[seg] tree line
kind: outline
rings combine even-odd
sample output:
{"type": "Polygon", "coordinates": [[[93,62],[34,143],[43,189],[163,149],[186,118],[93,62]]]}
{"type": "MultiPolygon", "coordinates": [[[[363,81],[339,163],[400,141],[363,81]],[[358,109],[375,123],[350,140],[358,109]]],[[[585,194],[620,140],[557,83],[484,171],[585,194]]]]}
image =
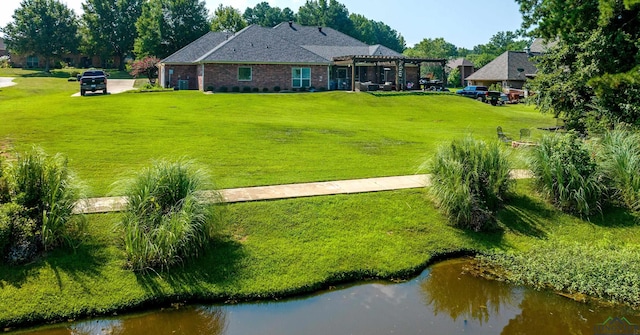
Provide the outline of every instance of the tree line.
{"type": "MultiPolygon", "coordinates": [[[[114,56],[120,59],[134,55],[138,58],[149,56],[166,57],[210,31],[236,32],[251,24],[267,27],[273,27],[283,22],[294,21],[301,25],[330,27],[371,45],[380,44],[407,56],[439,58],[468,57],[480,66],[486,64],[505,50],[523,47],[519,34],[514,32],[501,32],[494,36],[488,44],[477,46],[472,50],[457,47],[441,38],[424,40],[412,48],[407,48],[404,36],[383,22],[372,20],[360,14],[349,13],[346,6],[335,0],[308,0],[295,12],[289,8],[274,7],[265,1],[247,9],[243,12],[230,6],[221,5],[210,15],[203,1],[199,0],[87,0],[82,4],[83,12],[79,17],[60,0],[23,0],[13,15],[13,21],[1,29],[5,36],[5,41],[11,51],[21,54],[34,54],[44,57],[47,65],[53,60],[67,54],[78,52],[88,55],[99,55],[103,60],[114,56]]],[[[120,70],[124,69],[124,63],[120,61],[120,70]]]]}

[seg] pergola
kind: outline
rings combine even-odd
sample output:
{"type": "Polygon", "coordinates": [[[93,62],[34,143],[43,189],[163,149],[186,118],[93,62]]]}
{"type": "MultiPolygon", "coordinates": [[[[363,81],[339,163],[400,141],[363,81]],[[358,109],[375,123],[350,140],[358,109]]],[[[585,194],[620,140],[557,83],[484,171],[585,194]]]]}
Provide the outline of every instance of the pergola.
{"type": "MultiPolygon", "coordinates": [[[[396,69],[395,73],[396,75],[395,82],[397,91],[403,90],[406,86],[406,78],[404,68],[406,64],[413,64],[418,65],[418,73],[420,73],[420,66],[424,63],[439,63],[444,68],[446,64],[446,59],[434,58],[416,58],[400,56],[361,55],[352,55],[348,56],[344,56],[334,57],[334,64],[340,66],[347,66],[351,68],[351,90],[355,92],[355,87],[356,67],[360,64],[373,64],[381,66],[394,66],[396,69]]],[[[442,81],[446,85],[446,76],[443,76],[442,81]]]]}

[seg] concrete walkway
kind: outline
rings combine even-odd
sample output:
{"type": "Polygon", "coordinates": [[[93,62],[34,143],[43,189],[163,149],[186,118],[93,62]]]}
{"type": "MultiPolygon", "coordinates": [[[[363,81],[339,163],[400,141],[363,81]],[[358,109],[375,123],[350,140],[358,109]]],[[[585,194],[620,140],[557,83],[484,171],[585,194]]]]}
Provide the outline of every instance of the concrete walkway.
{"type": "Polygon", "coordinates": [[[14,83],[13,80],[15,78],[10,77],[0,77],[0,88],[5,87],[16,85],[15,81],[14,83]]]}
{"type": "MultiPolygon", "coordinates": [[[[227,203],[281,199],[316,196],[372,192],[417,188],[421,188],[430,185],[428,174],[414,175],[348,180],[267,186],[227,189],[220,190],[223,197],[223,201],[227,203]]],[[[88,199],[77,204],[75,209],[75,213],[101,213],[122,211],[125,207],[127,201],[126,197],[104,197],[88,199]]],[[[531,178],[531,172],[524,170],[513,170],[511,174],[512,178],[517,179],[531,178]]]]}
{"type": "MultiPolygon", "coordinates": [[[[116,94],[131,90],[133,90],[135,81],[134,79],[108,79],[107,87],[108,89],[108,94],[116,94]]],[[[86,92],[86,96],[97,95],[102,95],[102,91],[91,92],[86,92]]],[[[74,94],[73,93],[72,97],[79,97],[82,95],[78,92],[74,94]]]]}

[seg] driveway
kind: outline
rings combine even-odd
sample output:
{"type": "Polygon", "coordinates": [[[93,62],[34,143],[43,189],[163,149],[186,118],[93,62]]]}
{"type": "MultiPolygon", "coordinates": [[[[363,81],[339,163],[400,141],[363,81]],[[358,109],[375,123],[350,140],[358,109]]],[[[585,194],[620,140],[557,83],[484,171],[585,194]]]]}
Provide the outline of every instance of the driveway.
{"type": "Polygon", "coordinates": [[[0,88],[5,87],[16,85],[16,83],[12,81],[15,78],[7,77],[0,77],[0,88]]]}
{"type": "MultiPolygon", "coordinates": [[[[109,94],[115,94],[124,92],[130,90],[134,90],[133,86],[135,81],[134,79],[108,79],[107,90],[109,94]]],[[[102,91],[98,91],[94,92],[86,92],[86,96],[97,95],[102,95],[102,91]]],[[[71,95],[74,97],[80,97],[80,92],[71,95]]]]}

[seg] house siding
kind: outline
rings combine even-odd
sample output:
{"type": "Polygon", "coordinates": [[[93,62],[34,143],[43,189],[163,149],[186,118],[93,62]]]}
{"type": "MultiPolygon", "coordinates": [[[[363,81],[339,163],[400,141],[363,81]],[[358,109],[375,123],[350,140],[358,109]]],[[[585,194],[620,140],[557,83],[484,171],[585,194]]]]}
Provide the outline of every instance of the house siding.
{"type": "Polygon", "coordinates": [[[164,87],[178,87],[178,80],[188,80],[188,89],[194,90],[203,88],[199,87],[198,72],[198,65],[178,65],[164,64],[164,73],[163,79],[165,80],[164,87]],[[173,74],[169,75],[169,70],[173,70],[173,74]]]}
{"type": "Polygon", "coordinates": [[[292,69],[298,67],[311,68],[311,86],[317,89],[327,89],[327,71],[328,66],[322,65],[305,65],[289,64],[285,65],[267,64],[204,64],[204,73],[203,84],[199,90],[211,86],[218,90],[221,87],[226,87],[230,90],[236,86],[241,88],[246,87],[257,88],[262,91],[265,87],[271,92],[277,85],[283,90],[292,88],[292,69]],[[242,81],[238,80],[238,67],[252,67],[252,81],[242,81]]]}

